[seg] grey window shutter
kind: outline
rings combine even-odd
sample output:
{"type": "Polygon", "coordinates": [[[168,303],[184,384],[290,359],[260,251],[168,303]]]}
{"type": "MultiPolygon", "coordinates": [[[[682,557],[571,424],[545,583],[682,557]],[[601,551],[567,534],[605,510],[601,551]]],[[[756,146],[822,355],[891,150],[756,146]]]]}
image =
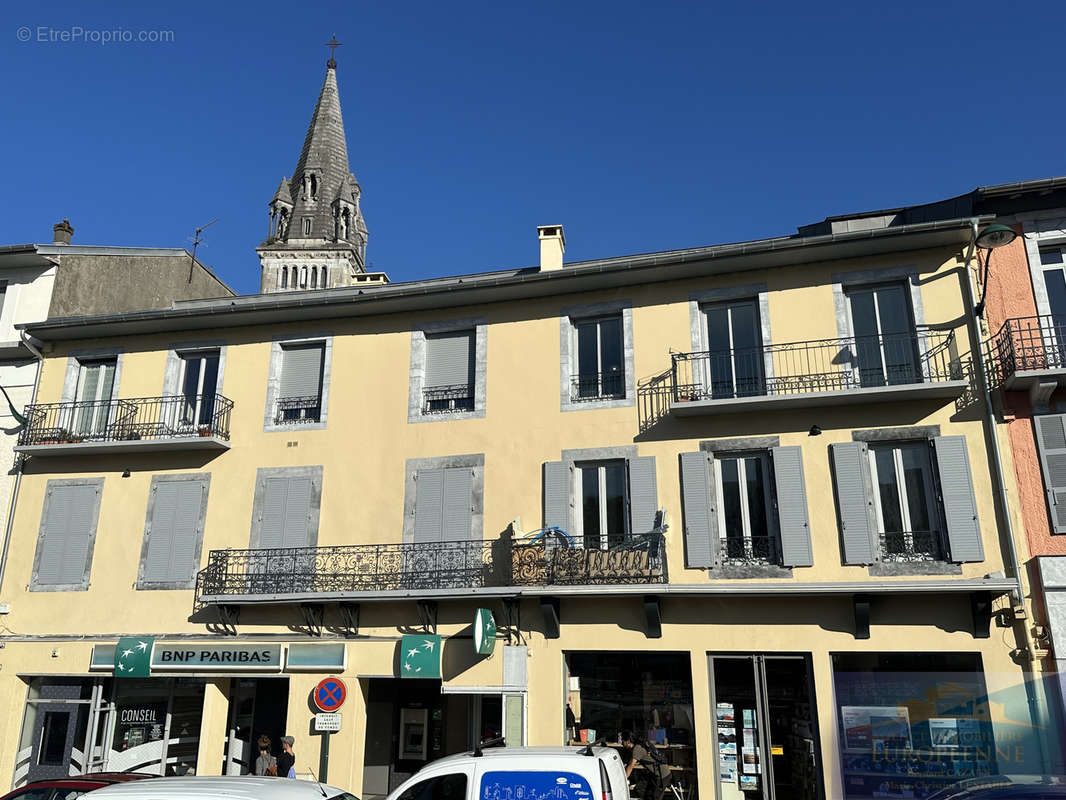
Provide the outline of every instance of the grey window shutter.
{"type": "Polygon", "coordinates": [[[686,566],[690,568],[710,569],[714,567],[717,544],[717,512],[711,480],[713,459],[710,453],[702,452],[680,453],[680,467],[686,566]]]}
{"type": "Polygon", "coordinates": [[[781,545],[782,566],[813,566],[813,559],[803,465],[802,448],[798,446],[780,446],[771,448],[781,545]]]}
{"type": "Polygon", "coordinates": [[[312,481],[310,477],[287,478],[283,477],[272,477],[265,480],[262,517],[260,531],[260,548],[281,548],[304,547],[309,546],[309,521],[312,481]]]}
{"type": "Polygon", "coordinates": [[[472,497],[473,487],[473,472],[471,467],[457,467],[444,469],[443,486],[443,537],[445,541],[465,541],[471,538],[472,497]]]}
{"type": "Polygon", "coordinates": [[[1036,437],[1053,533],[1057,534],[1066,533],[1066,414],[1033,416],[1033,420],[1036,428],[1036,437]]]}
{"type": "Polygon", "coordinates": [[[199,536],[199,520],[204,483],[198,480],[158,482],[153,490],[155,495],[152,518],[150,524],[144,570],[142,578],[145,582],[175,582],[192,580],[197,566],[194,562],[197,541],[199,536]]]}
{"type": "Polygon", "coordinates": [[[570,534],[570,515],[572,476],[571,468],[563,461],[557,462],[546,462],[543,467],[543,527],[556,527],[570,534]]]}
{"type": "Polygon", "coordinates": [[[628,464],[629,480],[631,533],[639,535],[654,531],[658,508],[657,485],[654,456],[629,458],[628,464]]]}
{"type": "Polygon", "coordinates": [[[874,543],[875,529],[872,512],[872,500],[868,490],[869,478],[868,446],[862,442],[844,442],[830,445],[835,484],[838,515],[841,526],[843,546],[843,559],[845,564],[871,564],[876,560],[874,543]]]}
{"type": "Polygon", "coordinates": [[[473,385],[474,331],[462,331],[428,335],[426,339],[426,370],[425,387],[433,387],[455,385],[473,385]]]}
{"type": "Polygon", "coordinates": [[[281,378],[279,392],[279,398],[308,397],[320,397],[324,347],[323,343],[283,346],[281,378]]]}
{"type": "Polygon", "coordinates": [[[95,521],[96,498],[99,488],[93,485],[54,486],[49,490],[48,511],[41,533],[41,552],[37,570],[37,583],[43,585],[60,585],[79,584],[83,582],[89,553],[90,538],[95,521]]]}
{"type": "Polygon", "coordinates": [[[414,536],[415,543],[435,543],[443,540],[443,521],[444,469],[424,469],[418,471],[416,477],[416,502],[414,536]]]}
{"type": "Polygon", "coordinates": [[[971,470],[965,436],[940,436],[932,439],[933,448],[936,455],[941,495],[951,561],[958,563],[984,561],[984,555],[971,470]]]}

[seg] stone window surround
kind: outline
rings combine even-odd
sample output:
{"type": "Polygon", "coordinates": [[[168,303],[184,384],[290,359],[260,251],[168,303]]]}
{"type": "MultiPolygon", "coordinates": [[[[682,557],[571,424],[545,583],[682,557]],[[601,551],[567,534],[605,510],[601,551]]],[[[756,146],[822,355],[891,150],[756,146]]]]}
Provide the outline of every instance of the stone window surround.
{"type": "Polygon", "coordinates": [[[308,533],[308,546],[317,547],[319,532],[322,488],[323,466],[284,467],[259,467],[256,472],[249,549],[261,549],[261,517],[265,496],[265,481],[270,478],[290,478],[309,477],[313,480],[310,504],[311,521],[308,533]]]}
{"type": "Polygon", "coordinates": [[[1066,246],[1066,219],[1060,210],[1042,213],[1020,214],[1015,217],[1022,226],[1022,236],[1024,240],[1037,314],[1043,316],[1052,314],[1043,277],[1043,267],[1040,261],[1040,248],[1050,246],[1066,246]]]}
{"type": "Polygon", "coordinates": [[[484,507],[484,471],[485,457],[483,453],[436,457],[408,458],[405,463],[404,498],[402,530],[402,540],[404,544],[414,543],[417,482],[416,476],[419,470],[454,468],[471,468],[473,472],[471,506],[471,527],[469,537],[470,541],[478,542],[483,541],[484,507]]]}
{"type": "Polygon", "coordinates": [[[560,411],[588,410],[634,406],[636,402],[636,382],[634,362],[634,348],[632,302],[628,300],[617,300],[562,308],[560,314],[560,411]],[[577,323],[588,320],[611,316],[621,314],[623,339],[623,356],[625,375],[625,396],[621,398],[573,401],[571,397],[571,378],[577,374],[577,323]]]}
{"type": "Polygon", "coordinates": [[[46,490],[39,527],[37,543],[33,564],[29,591],[86,591],[90,585],[90,576],[98,528],[102,491],[105,481],[105,477],[88,478],[50,479],[46,485],[46,490]],[[87,555],[82,580],[74,584],[54,584],[42,585],[38,583],[38,574],[41,557],[44,525],[48,517],[50,502],[49,489],[59,486],[83,486],[85,485],[100,487],[94,506],[87,550],[87,555]]]}
{"type": "Polygon", "coordinates": [[[216,394],[223,394],[223,382],[225,371],[227,344],[221,340],[178,342],[171,344],[168,349],[164,373],[163,390],[163,396],[174,396],[182,393],[182,361],[181,354],[188,354],[204,352],[217,351],[219,355],[218,372],[216,384],[216,394]]]}
{"type": "MultiPolygon", "coordinates": [[[[768,303],[768,291],[765,283],[739,285],[692,292],[689,297],[690,331],[692,352],[707,352],[709,345],[705,307],[725,302],[743,300],[752,300],[757,301],[760,330],[761,346],[766,347],[772,344],[768,303]]],[[[769,378],[773,377],[773,359],[768,353],[764,358],[765,377],[769,378]]]]}
{"type": "MultiPolygon", "coordinates": [[[[568,530],[573,531],[576,525],[578,477],[576,467],[577,462],[597,462],[615,460],[621,460],[628,461],[638,456],[638,449],[637,445],[573,449],[565,449],[561,451],[561,460],[570,470],[572,479],[569,490],[568,530]]],[[[626,489],[628,495],[628,479],[626,489]]]]}
{"type": "Polygon", "coordinates": [[[174,590],[195,588],[196,572],[199,568],[202,550],[208,499],[210,489],[211,473],[180,473],[176,474],[154,475],[151,481],[142,546],[138,570],[138,576],[135,588],[139,590],[174,590]],[[199,512],[196,539],[193,559],[194,575],[187,581],[165,581],[147,582],[143,578],[147,563],[148,549],[148,541],[154,512],[156,495],[155,488],[159,482],[191,482],[202,483],[206,489],[203,493],[199,512]]]}
{"type": "Polygon", "coordinates": [[[286,432],[291,433],[326,429],[327,421],[333,340],[333,333],[314,333],[308,334],[275,336],[272,341],[264,420],[264,432],[286,432]],[[324,343],[324,355],[321,380],[320,419],[315,423],[302,423],[298,425],[275,425],[275,406],[280,388],[283,349],[284,345],[314,344],[324,343]]]}
{"type": "MultiPolygon", "coordinates": [[[[851,307],[847,295],[848,290],[868,286],[896,283],[901,284],[905,282],[909,290],[913,325],[919,330],[926,326],[921,290],[921,277],[917,265],[902,265],[874,269],[837,273],[831,275],[838,337],[842,339],[851,338],[854,334],[854,327],[851,313],[851,307]]],[[[925,357],[929,344],[924,340],[918,340],[919,357],[925,357]]],[[[840,369],[844,372],[850,372],[853,368],[847,363],[842,363],[840,369]]]]}
{"type": "Polygon", "coordinates": [[[408,423],[452,421],[466,419],[484,418],[486,413],[487,355],[487,324],[485,318],[467,318],[423,323],[412,328],[409,382],[408,423]],[[423,394],[426,370],[426,335],[431,334],[456,332],[474,330],[474,411],[455,411],[423,414],[423,394]]]}
{"type": "Polygon", "coordinates": [[[106,347],[104,348],[91,348],[71,350],[68,355],[61,398],[61,402],[67,403],[76,401],[80,364],[82,360],[94,360],[114,357],[116,362],[111,400],[118,399],[124,350],[120,347],[106,347]]]}

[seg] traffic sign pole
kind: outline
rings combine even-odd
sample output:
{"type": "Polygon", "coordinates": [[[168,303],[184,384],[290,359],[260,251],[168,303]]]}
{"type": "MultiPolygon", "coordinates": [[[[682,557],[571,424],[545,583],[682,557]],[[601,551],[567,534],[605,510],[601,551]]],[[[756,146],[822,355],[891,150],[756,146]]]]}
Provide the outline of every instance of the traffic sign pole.
{"type": "MultiPolygon", "coordinates": [[[[339,678],[331,676],[319,681],[312,694],[313,704],[324,714],[332,714],[338,711],[346,699],[347,691],[345,683],[339,678]]],[[[319,766],[319,782],[327,783],[328,775],[328,767],[331,731],[322,731],[319,766]]]]}
{"type": "Polygon", "coordinates": [[[323,783],[328,783],[328,771],[329,751],[330,739],[332,734],[328,732],[322,733],[322,740],[320,752],[319,771],[319,781],[323,783]]]}

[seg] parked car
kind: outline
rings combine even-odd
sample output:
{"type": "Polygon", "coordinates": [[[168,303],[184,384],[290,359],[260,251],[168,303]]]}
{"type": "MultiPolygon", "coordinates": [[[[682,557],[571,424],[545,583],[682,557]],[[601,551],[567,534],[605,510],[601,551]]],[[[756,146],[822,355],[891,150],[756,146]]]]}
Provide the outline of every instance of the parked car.
{"type": "Polygon", "coordinates": [[[31,782],[2,796],[0,800],[73,800],[81,795],[110,785],[143,779],[158,777],[152,774],[131,772],[133,773],[95,773],[65,778],[50,779],[31,782]]]}
{"type": "Polygon", "coordinates": [[[602,747],[515,747],[486,749],[480,752],[450,756],[430,763],[390,793],[387,800],[515,800],[519,798],[549,797],[560,800],[629,800],[629,787],[621,757],[614,749],[602,747]]]}
{"type": "Polygon", "coordinates": [[[926,800],[1066,800],[1066,776],[1030,775],[1000,775],[968,779],[941,789],[926,800]]]}
{"type": "Polygon", "coordinates": [[[190,800],[195,797],[204,800],[359,800],[354,796],[339,788],[312,781],[266,777],[240,776],[221,777],[207,776],[189,776],[185,777],[163,777],[152,781],[116,784],[99,790],[92,800],[190,800]]]}

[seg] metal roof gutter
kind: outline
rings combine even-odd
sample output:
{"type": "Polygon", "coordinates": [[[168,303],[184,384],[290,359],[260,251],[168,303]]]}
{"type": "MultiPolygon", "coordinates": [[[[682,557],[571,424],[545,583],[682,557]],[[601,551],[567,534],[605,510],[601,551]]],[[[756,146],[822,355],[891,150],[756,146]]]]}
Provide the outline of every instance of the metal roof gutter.
{"type": "Polygon", "coordinates": [[[984,196],[1023,193],[1039,191],[1051,191],[1057,189],[1066,188],[1066,176],[1022,181],[984,187],[980,187],[976,190],[979,195],[984,196]]]}
{"type": "Polygon", "coordinates": [[[968,218],[807,237],[789,237],[566,264],[562,269],[545,273],[533,268],[373,286],[180,302],[169,309],[45,320],[20,326],[45,342],[280,323],[407,312],[544,297],[831,260],[964,244],[970,239],[968,218]]]}

